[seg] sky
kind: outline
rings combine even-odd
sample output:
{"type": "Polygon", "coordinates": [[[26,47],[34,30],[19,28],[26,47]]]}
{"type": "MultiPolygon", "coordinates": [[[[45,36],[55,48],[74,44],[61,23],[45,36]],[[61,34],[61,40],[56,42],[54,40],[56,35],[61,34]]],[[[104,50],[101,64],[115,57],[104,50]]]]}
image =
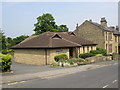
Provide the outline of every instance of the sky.
{"type": "MultiPolygon", "coordinates": [[[[55,19],[55,23],[56,21],[57,25],[66,24],[69,29],[69,31],[74,31],[78,22],[79,26],[81,24],[86,20],[92,19],[92,21],[99,23],[100,23],[100,19],[103,17],[105,17],[108,23],[108,26],[114,26],[118,25],[118,2],[2,2],[2,8],[1,8],[0,9],[0,12],[2,12],[2,18],[1,17],[0,20],[2,19],[2,25],[1,23],[0,25],[0,29],[1,27],[7,37],[11,37],[13,38],[22,35],[30,35],[34,33],[33,28],[34,30],[34,25],[37,21],[36,20],[37,17],[43,15],[43,13],[50,13],[55,19]]],[[[1,4],[0,2],[0,8],[1,7],[1,4]]]]}

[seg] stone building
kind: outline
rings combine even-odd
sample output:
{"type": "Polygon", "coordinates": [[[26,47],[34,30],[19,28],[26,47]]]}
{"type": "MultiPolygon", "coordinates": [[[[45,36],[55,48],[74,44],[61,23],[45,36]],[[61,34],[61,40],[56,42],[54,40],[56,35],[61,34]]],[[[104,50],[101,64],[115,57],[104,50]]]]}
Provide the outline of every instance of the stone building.
{"type": "Polygon", "coordinates": [[[120,34],[118,26],[114,27],[109,27],[107,26],[107,22],[105,18],[101,18],[100,24],[96,23],[97,22],[92,22],[92,20],[87,21],[89,20],[87,20],[84,22],[79,26],[77,24],[76,30],[73,32],[76,34],[79,36],[80,36],[86,39],[98,44],[97,47],[106,49],[108,51],[106,52],[110,54],[114,53],[118,53],[118,39],[120,36],[120,34]]]}
{"type": "Polygon", "coordinates": [[[90,51],[91,50],[96,50],[96,44],[90,41],[86,40],[79,36],[76,36],[76,34],[72,32],[48,32],[41,34],[42,35],[34,36],[30,37],[18,44],[12,47],[14,49],[14,53],[15,61],[21,63],[29,64],[40,65],[45,65],[49,64],[56,61],[54,61],[54,56],[60,54],[65,54],[70,58],[76,58],[78,57],[80,53],[86,53],[90,51]]]}

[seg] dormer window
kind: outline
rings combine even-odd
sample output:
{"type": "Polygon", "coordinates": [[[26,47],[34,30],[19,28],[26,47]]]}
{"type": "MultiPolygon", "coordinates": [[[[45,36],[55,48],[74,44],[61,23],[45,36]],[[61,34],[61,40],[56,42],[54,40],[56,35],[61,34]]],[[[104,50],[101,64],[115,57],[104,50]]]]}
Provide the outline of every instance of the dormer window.
{"type": "Polygon", "coordinates": [[[56,34],[51,37],[54,39],[62,39],[62,37],[60,35],[56,34]]]}
{"type": "Polygon", "coordinates": [[[67,33],[71,36],[75,36],[77,35],[73,32],[72,32],[67,33]]]}

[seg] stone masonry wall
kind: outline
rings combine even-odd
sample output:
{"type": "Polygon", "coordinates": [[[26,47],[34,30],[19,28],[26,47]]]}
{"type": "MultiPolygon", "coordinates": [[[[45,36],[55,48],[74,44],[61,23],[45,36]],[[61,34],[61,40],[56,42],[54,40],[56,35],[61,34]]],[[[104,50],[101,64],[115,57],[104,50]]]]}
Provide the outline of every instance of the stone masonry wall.
{"type": "Polygon", "coordinates": [[[78,27],[78,31],[77,29],[74,31],[77,35],[82,37],[95,43],[98,44],[97,47],[104,48],[105,48],[104,42],[105,44],[105,39],[103,35],[104,35],[104,34],[103,30],[94,25],[87,21],[86,21],[78,27]]]}

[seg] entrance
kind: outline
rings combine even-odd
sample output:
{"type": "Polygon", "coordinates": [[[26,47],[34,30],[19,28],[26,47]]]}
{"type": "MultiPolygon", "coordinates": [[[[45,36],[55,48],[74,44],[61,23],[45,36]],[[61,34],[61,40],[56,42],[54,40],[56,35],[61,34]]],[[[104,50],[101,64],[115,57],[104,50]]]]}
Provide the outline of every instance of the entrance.
{"type": "Polygon", "coordinates": [[[72,58],[73,58],[73,48],[69,48],[69,57],[72,58]]]}
{"type": "Polygon", "coordinates": [[[69,57],[72,58],[78,58],[78,48],[69,48],[69,57]]]}

